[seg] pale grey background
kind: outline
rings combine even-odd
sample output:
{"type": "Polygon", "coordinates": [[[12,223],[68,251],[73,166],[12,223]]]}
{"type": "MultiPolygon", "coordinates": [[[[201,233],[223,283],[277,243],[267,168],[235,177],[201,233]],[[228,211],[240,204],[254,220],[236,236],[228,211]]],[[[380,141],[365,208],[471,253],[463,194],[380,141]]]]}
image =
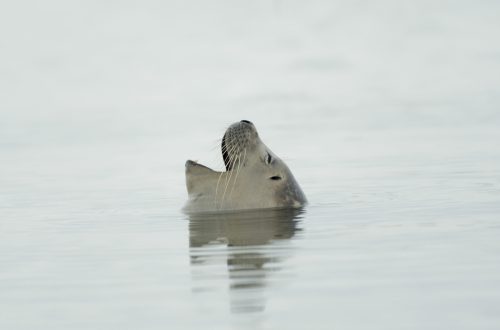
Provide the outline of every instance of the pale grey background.
{"type": "Polygon", "coordinates": [[[412,329],[498,329],[500,325],[500,99],[500,2],[494,1],[13,1],[0,4],[0,329],[8,329],[412,329]],[[201,248],[189,248],[189,219],[179,211],[186,198],[183,164],[188,157],[218,169],[223,167],[218,145],[226,126],[240,119],[252,120],[271,149],[288,162],[310,201],[292,236],[251,247],[230,247],[222,240],[201,248]],[[239,290],[229,272],[231,255],[258,253],[266,262],[258,274],[241,272],[243,279],[259,276],[259,286],[239,290]],[[241,311],[234,308],[240,301],[258,306],[241,311]],[[201,255],[205,262],[198,264],[192,258],[201,255]]]}

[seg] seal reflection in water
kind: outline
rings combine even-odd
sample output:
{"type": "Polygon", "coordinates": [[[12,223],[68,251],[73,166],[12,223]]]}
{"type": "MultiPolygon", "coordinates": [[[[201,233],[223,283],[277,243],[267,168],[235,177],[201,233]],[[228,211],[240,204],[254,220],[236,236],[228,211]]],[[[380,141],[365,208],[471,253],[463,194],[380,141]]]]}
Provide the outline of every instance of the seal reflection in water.
{"type": "Polygon", "coordinates": [[[292,256],[292,244],[287,244],[300,228],[298,228],[303,214],[303,209],[283,209],[255,210],[242,212],[206,213],[189,214],[189,239],[193,284],[193,292],[199,295],[198,300],[203,304],[220,304],[220,296],[228,296],[231,313],[258,313],[265,309],[266,303],[271,297],[268,289],[277,283],[284,286],[291,273],[283,269],[285,265],[284,261],[292,256]]]}
{"type": "Polygon", "coordinates": [[[222,139],[221,148],[226,171],[218,172],[207,167],[190,160],[186,161],[186,183],[189,199],[184,209],[188,213],[196,212],[272,208],[297,208],[306,204],[307,200],[299,185],[286,164],[269,149],[261,140],[254,125],[246,119],[231,125],[226,131],[222,139]]]}

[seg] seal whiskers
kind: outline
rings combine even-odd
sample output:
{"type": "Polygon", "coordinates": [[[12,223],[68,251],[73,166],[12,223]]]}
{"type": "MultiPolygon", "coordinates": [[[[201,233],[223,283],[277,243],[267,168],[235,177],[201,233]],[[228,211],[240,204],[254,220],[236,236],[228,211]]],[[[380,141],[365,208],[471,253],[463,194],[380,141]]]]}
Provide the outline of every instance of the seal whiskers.
{"type": "MultiPolygon", "coordinates": [[[[228,171],[229,173],[229,177],[226,181],[224,192],[222,196],[222,199],[221,204],[223,204],[227,190],[228,187],[232,177],[234,170],[234,165],[236,162],[236,160],[240,158],[240,154],[238,153],[236,153],[230,156],[230,160],[231,164],[233,164],[230,171],[228,171]]],[[[235,183],[234,181],[233,185],[234,187],[234,183],[235,183]]]]}
{"type": "MultiPolygon", "coordinates": [[[[233,193],[234,189],[236,185],[237,180],[241,167],[242,162],[241,161],[241,153],[238,158],[238,167],[237,167],[235,179],[229,196],[229,198],[230,200],[233,193]]],[[[243,163],[243,165],[246,157],[246,148],[244,150],[243,163]]]]}
{"type": "MultiPolygon", "coordinates": [[[[225,136],[224,136],[221,149],[222,149],[222,152],[225,157],[224,161],[227,161],[226,168],[232,168],[230,167],[232,166],[227,164],[232,164],[233,160],[234,157],[235,159],[236,154],[232,154],[233,152],[237,150],[238,145],[236,143],[228,147],[228,143],[224,143],[225,139],[225,136]]],[[[216,209],[218,209],[217,205],[218,189],[220,182],[221,179],[224,173],[228,173],[226,172],[220,172],[220,174],[217,182],[216,189],[214,197],[214,201],[216,209]]],[[[222,206],[224,199],[225,191],[227,188],[228,183],[228,179],[226,177],[226,187],[219,206],[222,206]]],[[[231,138],[231,144],[234,139],[235,138],[231,138]]],[[[231,171],[230,176],[231,176],[232,172],[231,171]]],[[[230,181],[230,177],[229,178],[230,181]]]]}

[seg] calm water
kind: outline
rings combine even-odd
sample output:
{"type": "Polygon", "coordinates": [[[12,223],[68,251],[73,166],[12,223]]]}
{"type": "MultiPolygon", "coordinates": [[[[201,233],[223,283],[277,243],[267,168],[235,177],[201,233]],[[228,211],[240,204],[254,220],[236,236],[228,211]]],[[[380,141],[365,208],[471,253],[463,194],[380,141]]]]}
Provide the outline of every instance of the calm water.
{"type": "Polygon", "coordinates": [[[500,325],[500,61],[498,3],[485,1],[415,2],[386,1],[382,4],[315,1],[309,4],[259,1],[237,5],[233,2],[180,4],[149,1],[137,6],[126,4],[47,2],[42,7],[11,4],[0,10],[0,177],[0,329],[498,329],[500,325]],[[226,126],[243,118],[254,122],[264,142],[289,165],[311,203],[303,209],[186,216],[180,211],[187,197],[184,184],[184,160],[193,159],[220,170],[223,166],[219,143],[226,126]]]}

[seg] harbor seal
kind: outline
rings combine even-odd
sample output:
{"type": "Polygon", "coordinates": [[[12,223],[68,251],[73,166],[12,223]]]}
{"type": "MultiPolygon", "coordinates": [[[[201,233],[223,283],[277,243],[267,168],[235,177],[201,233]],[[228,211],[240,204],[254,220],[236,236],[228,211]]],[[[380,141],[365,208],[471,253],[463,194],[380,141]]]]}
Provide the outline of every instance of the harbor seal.
{"type": "Polygon", "coordinates": [[[245,119],[231,125],[226,131],[222,139],[221,149],[226,171],[218,172],[189,159],[185,164],[186,182],[188,194],[188,201],[184,208],[186,213],[274,208],[297,208],[306,204],[307,200],[302,190],[287,165],[268,148],[261,140],[253,123],[245,119]]]}

